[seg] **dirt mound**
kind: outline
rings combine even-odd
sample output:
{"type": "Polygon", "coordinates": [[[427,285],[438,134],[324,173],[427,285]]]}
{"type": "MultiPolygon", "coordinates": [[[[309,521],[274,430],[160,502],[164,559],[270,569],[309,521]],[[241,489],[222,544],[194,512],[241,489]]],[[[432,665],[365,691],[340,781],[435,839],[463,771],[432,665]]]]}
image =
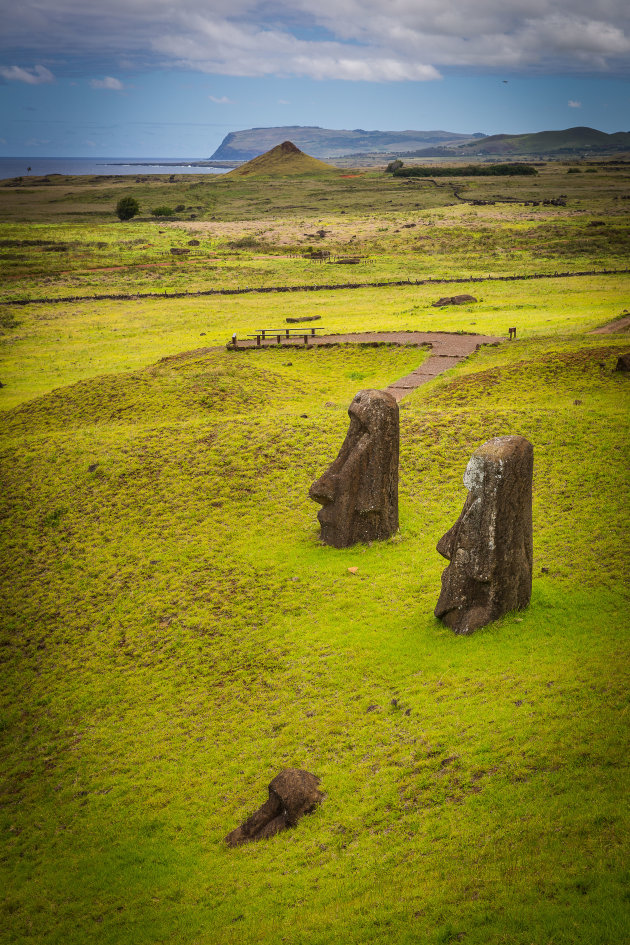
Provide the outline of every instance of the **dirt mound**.
{"type": "Polygon", "coordinates": [[[252,176],[307,176],[332,172],[335,168],[304,153],[290,141],[285,141],[272,149],[256,157],[225,175],[225,178],[252,176]]]}

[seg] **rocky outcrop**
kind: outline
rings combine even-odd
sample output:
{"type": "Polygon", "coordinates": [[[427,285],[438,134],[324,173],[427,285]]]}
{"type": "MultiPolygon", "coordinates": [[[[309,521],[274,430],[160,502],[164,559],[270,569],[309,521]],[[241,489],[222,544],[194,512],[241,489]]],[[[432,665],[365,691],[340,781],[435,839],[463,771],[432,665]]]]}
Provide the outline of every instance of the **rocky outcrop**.
{"type": "Polygon", "coordinates": [[[477,299],[471,295],[465,294],[461,294],[449,297],[443,297],[432,303],[432,307],[441,307],[449,305],[458,305],[477,302],[477,299]]]}

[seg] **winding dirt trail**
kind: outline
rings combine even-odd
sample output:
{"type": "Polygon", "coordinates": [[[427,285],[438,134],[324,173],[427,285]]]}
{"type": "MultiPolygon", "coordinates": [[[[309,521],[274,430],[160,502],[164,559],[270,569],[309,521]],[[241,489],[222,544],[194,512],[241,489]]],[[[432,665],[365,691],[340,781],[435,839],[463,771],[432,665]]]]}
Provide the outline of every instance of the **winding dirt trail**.
{"type": "MultiPolygon", "coordinates": [[[[399,401],[416,389],[468,357],[482,345],[498,345],[507,339],[494,336],[440,332],[407,332],[366,332],[323,335],[319,337],[308,337],[308,348],[327,347],[349,344],[377,346],[384,345],[398,345],[431,349],[430,356],[420,364],[418,368],[384,388],[399,401]]],[[[258,346],[256,341],[238,341],[236,348],[230,347],[234,351],[247,351],[281,347],[286,348],[305,348],[304,342],[296,338],[282,339],[279,346],[275,337],[267,339],[258,346]]]]}

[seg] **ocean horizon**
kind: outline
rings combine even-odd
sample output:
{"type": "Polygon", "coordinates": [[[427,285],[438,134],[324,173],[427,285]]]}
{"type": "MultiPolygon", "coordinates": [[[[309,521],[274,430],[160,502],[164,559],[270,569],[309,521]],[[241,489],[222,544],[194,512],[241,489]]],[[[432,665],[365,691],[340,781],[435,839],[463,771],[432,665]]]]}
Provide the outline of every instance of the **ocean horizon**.
{"type": "Polygon", "coordinates": [[[144,176],[152,174],[219,174],[224,173],[232,168],[211,166],[206,158],[131,157],[18,157],[0,157],[0,179],[14,178],[19,176],[32,177],[46,176],[51,174],[72,175],[117,175],[144,176]]]}

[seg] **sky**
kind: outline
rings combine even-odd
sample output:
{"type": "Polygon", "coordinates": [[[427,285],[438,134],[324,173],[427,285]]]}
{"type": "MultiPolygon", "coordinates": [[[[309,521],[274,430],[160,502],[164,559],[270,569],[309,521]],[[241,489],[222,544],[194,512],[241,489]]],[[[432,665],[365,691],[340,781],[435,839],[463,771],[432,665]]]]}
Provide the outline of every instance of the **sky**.
{"type": "Polygon", "coordinates": [[[313,0],[106,0],[91,4],[85,0],[0,0],[0,156],[43,156],[209,157],[231,130],[282,125],[315,125],[328,128],[443,130],[461,133],[520,133],[587,125],[607,132],[630,131],[630,4],[625,0],[313,0]]]}

